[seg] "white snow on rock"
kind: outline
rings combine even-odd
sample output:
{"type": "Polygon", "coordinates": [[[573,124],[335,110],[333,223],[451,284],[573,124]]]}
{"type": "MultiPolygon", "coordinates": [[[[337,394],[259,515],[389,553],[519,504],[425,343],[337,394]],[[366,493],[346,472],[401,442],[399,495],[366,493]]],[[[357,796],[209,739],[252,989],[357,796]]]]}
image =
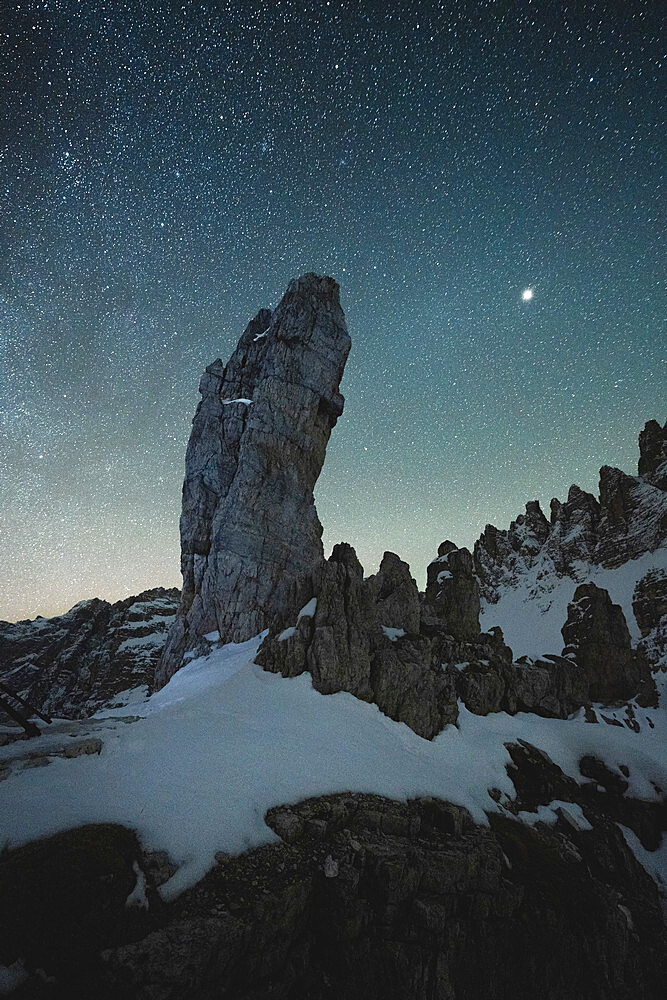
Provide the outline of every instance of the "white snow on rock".
{"type": "Polygon", "coordinates": [[[297,617],[297,621],[304,617],[314,617],[317,607],[317,598],[313,596],[307,603],[300,611],[297,617]]]}
{"type": "Polygon", "coordinates": [[[517,585],[501,588],[499,602],[492,604],[483,601],[480,620],[482,630],[487,631],[494,626],[501,626],[506,644],[513,650],[515,658],[524,655],[537,658],[546,653],[560,653],[564,645],[561,630],[567,618],[567,609],[579,584],[591,582],[608,591],[613,603],[621,605],[634,644],[638,641],[640,634],[632,608],[632,597],[636,583],[651,569],[660,568],[667,569],[667,549],[663,548],[630,561],[615,569],[608,569],[582,562],[575,564],[576,579],[558,576],[554,573],[545,574],[544,569],[539,563],[524,571],[517,585]]]}
{"type": "Polygon", "coordinates": [[[246,405],[250,405],[253,400],[241,397],[233,399],[225,400],[221,400],[222,405],[228,405],[236,403],[240,403],[246,405]]]}
{"type": "Polygon", "coordinates": [[[133,869],[136,874],[137,880],[134,888],[125,901],[125,908],[131,908],[149,909],[149,902],[146,893],[146,888],[147,884],[145,874],[136,860],[133,863],[133,869]]]}
{"type": "Polygon", "coordinates": [[[383,632],[385,636],[393,642],[397,641],[397,639],[405,636],[405,631],[401,628],[386,626],[381,626],[383,632]]]}
{"type": "Polygon", "coordinates": [[[647,872],[656,882],[664,895],[667,891],[667,835],[663,834],[660,845],[656,851],[649,851],[645,849],[634,832],[621,824],[618,824],[628,845],[637,859],[647,872]]]}
{"type": "Polygon", "coordinates": [[[519,811],[518,816],[525,824],[534,825],[538,822],[542,822],[548,825],[554,825],[558,818],[558,810],[562,810],[579,830],[588,831],[593,829],[592,825],[586,818],[580,805],[559,800],[554,800],[547,805],[539,805],[535,812],[519,811]]]}
{"type": "MultiPolygon", "coordinates": [[[[189,662],[143,704],[133,704],[125,714],[142,717],[130,724],[117,717],[95,720],[95,735],[104,743],[100,754],[66,759],[55,756],[47,767],[21,769],[0,783],[0,841],[10,847],[85,823],[114,821],[135,829],[147,850],[166,850],[180,868],[160,890],[168,900],[194,884],[210,869],[217,851],[235,854],[278,839],[263,820],[268,808],[325,794],[350,791],[373,793],[400,800],[433,795],[468,808],[476,822],[487,824],[487,812],[503,809],[487,791],[495,787],[511,799],[516,793],[505,767],[511,760],[504,743],[522,738],[543,749],[568,774],[582,782],[577,763],[584,753],[594,754],[614,769],[623,763],[630,769],[630,795],[654,800],[654,784],[667,786],[666,749],[660,710],[642,710],[655,724],[635,733],[624,727],[585,724],[582,712],[566,721],[524,714],[475,716],[461,704],[458,726],[450,725],[431,742],[382,714],[378,708],[344,692],[326,696],[314,691],[309,673],[290,679],[263,670],[252,661],[264,635],[240,644],[228,644],[189,662]]],[[[57,740],[47,732],[41,738],[0,748],[0,762],[57,740]]]]}
{"type": "Polygon", "coordinates": [[[162,646],[165,641],[165,632],[158,632],[139,637],[132,637],[125,640],[119,645],[117,651],[118,653],[132,649],[139,649],[142,647],[147,647],[162,646]]]}

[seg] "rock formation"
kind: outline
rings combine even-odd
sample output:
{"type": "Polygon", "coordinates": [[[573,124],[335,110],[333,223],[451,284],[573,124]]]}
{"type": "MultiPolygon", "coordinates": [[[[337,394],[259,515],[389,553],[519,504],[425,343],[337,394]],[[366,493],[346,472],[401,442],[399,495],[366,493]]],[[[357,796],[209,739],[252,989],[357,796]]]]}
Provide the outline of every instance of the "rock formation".
{"type": "Polygon", "coordinates": [[[290,677],[310,671],[315,689],[325,694],[346,690],[364,701],[373,702],[389,717],[404,722],[420,735],[430,739],[457,717],[456,695],[452,678],[442,667],[437,648],[429,638],[419,634],[419,609],[417,588],[407,565],[390,552],[385,554],[378,574],[364,581],[362,568],[352,547],[344,543],[335,546],[330,558],[324,565],[314,591],[316,596],[297,614],[278,617],[255,659],[268,670],[290,677]]]}
{"type": "Polygon", "coordinates": [[[89,716],[123,691],[143,686],[152,686],[155,669],[169,629],[174,621],[180,595],[177,589],[155,588],[113,604],[97,599],[80,602],[64,615],[12,623],[0,621],[0,680],[38,709],[57,717],[78,718],[89,716]]]}
{"type": "MultiPolygon", "coordinates": [[[[420,612],[417,588],[407,565],[392,553],[385,553],[378,574],[367,579],[351,545],[337,544],[314,586],[313,597],[301,608],[277,617],[255,660],[266,669],[289,678],[309,671],[315,688],[325,695],[344,690],[378,706],[384,714],[409,726],[419,735],[430,740],[458,718],[458,698],[474,713],[529,711],[543,716],[564,718],[589,701],[590,674],[571,658],[554,655],[535,661],[513,661],[512,651],[504,642],[500,628],[484,634],[479,627],[479,591],[471,570],[471,553],[448,542],[440,546],[440,556],[429,568],[429,581],[420,612]]],[[[627,660],[634,665],[643,659],[629,650],[627,660]]]]}
{"type": "Polygon", "coordinates": [[[445,541],[438,547],[438,557],[427,567],[427,585],[425,595],[425,601],[430,613],[436,616],[442,623],[443,630],[460,640],[473,639],[480,631],[479,618],[480,606],[479,585],[473,571],[473,561],[470,552],[464,548],[459,549],[452,541],[445,541]]]}
{"type": "Polygon", "coordinates": [[[667,615],[667,571],[655,569],[650,571],[637,583],[633,596],[633,609],[642,637],[646,637],[651,631],[656,628],[667,615]]]}
{"type": "Polygon", "coordinates": [[[227,365],[218,360],[208,367],[199,387],[202,394],[187,450],[181,526],[183,593],[178,619],[169,637],[156,678],[159,687],[181,666],[185,650],[196,647],[202,636],[217,631],[223,641],[242,641],[266,628],[277,613],[307,596],[323,562],[322,531],[313,502],[313,489],[322,467],[329,435],[343,409],[343,399],[338,390],[350,344],[335,280],[308,274],[291,282],[276,311],[262,310],[248,326],[227,365]]]}
{"type": "Polygon", "coordinates": [[[643,697],[640,703],[653,703],[655,699],[655,687],[651,678],[648,664],[642,655],[631,648],[630,634],[621,607],[611,602],[608,592],[592,583],[578,586],[568,609],[568,618],[562,629],[565,645],[563,656],[574,659],[587,676],[589,686],[588,695],[591,701],[607,703],[621,702],[634,697],[641,690],[643,697]]]}
{"type": "Polygon", "coordinates": [[[642,637],[637,647],[646,657],[653,669],[667,670],[667,571],[659,569],[650,570],[637,584],[633,596],[633,609],[642,637]]]}
{"type": "MultiPolygon", "coordinates": [[[[581,788],[532,745],[524,744],[508,746],[519,797],[514,807],[533,810],[558,798],[551,825],[526,826],[509,815],[491,814],[489,827],[477,826],[462,807],[426,797],[402,803],[364,794],[332,795],[272,809],[265,818],[280,840],[236,857],[221,854],[207,878],[171,905],[162,904],[156,889],[165,876],[153,857],[145,855],[133,832],[112,824],[80,828],[6,854],[0,861],[2,961],[21,955],[30,974],[25,996],[51,996],[44,975],[55,978],[62,996],[138,1000],[251,1000],[305,997],[315,1000],[463,1000],[470,997],[533,1000],[537,985],[544,1000],[591,997],[601,1000],[653,1000],[662,994],[667,946],[657,887],[635,858],[613,819],[630,804],[614,787],[599,793],[596,781],[581,788]],[[146,908],[126,906],[139,871],[144,871],[146,908]]],[[[642,803],[646,808],[622,819],[648,842],[658,825],[654,803],[642,803]]]]}
{"type": "Polygon", "coordinates": [[[667,450],[665,429],[655,421],[649,421],[640,435],[640,457],[637,477],[604,465],[600,471],[599,499],[575,486],[571,487],[566,501],[551,500],[551,521],[544,516],[537,500],[526,504],[526,513],[521,515],[505,531],[488,524],[474,547],[474,562],[483,598],[490,603],[496,602],[502,588],[513,586],[535,566],[538,584],[543,579],[547,588],[552,585],[554,576],[569,576],[576,580],[579,566],[585,564],[614,568],[664,545],[667,534],[667,450]]]}
{"type": "Polygon", "coordinates": [[[638,474],[653,484],[667,490],[667,422],[662,428],[656,420],[650,420],[646,424],[639,437],[640,457],[638,467],[638,474]]]}

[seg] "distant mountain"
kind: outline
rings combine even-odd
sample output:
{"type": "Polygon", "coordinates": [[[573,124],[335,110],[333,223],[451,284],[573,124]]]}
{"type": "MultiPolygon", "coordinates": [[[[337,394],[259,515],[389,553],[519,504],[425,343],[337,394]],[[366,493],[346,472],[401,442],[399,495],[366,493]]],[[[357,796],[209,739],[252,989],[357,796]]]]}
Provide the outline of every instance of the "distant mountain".
{"type": "Polygon", "coordinates": [[[64,615],[12,623],[0,621],[0,681],[29,701],[33,706],[56,717],[79,718],[89,716],[126,690],[152,686],[155,669],[169,629],[174,620],[180,595],[177,589],[155,588],[113,604],[96,598],[80,602],[64,615]]]}
{"type": "MultiPolygon", "coordinates": [[[[474,564],[482,595],[482,622],[485,629],[498,624],[516,655],[536,656],[557,648],[569,603],[578,584],[591,581],[608,590],[614,601],[622,606],[634,643],[659,626],[659,605],[646,603],[648,591],[663,598],[667,587],[667,442],[666,429],[651,419],[639,436],[640,454],[637,477],[605,465],[600,471],[599,499],[573,485],[565,502],[552,499],[550,521],[545,517],[537,501],[528,502],[526,509],[505,531],[488,525],[474,546],[474,564]],[[634,609],[637,601],[644,603],[640,626],[634,609]]],[[[655,663],[665,653],[665,647],[650,641],[644,644],[655,663]]]]}

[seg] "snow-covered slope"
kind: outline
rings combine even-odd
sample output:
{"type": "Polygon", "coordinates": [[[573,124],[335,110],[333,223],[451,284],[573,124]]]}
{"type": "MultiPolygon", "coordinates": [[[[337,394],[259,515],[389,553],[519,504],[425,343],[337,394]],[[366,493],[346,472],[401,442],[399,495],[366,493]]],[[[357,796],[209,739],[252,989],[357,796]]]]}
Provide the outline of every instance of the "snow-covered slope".
{"type": "Polygon", "coordinates": [[[488,525],[474,546],[474,562],[482,596],[481,623],[483,630],[499,625],[515,656],[559,653],[563,645],[560,630],[567,617],[567,606],[578,584],[592,582],[608,591],[613,602],[622,606],[634,644],[641,638],[633,609],[633,593],[637,584],[650,570],[667,570],[667,424],[663,428],[655,421],[649,421],[639,436],[640,456],[636,477],[605,465],[600,471],[599,499],[572,485],[566,501],[552,500],[550,520],[545,517],[537,501],[528,502],[525,511],[504,531],[488,525]]]}
{"type": "Polygon", "coordinates": [[[634,645],[640,640],[640,633],[633,610],[633,593],[638,582],[651,570],[660,569],[667,572],[667,548],[663,547],[655,551],[647,553],[616,568],[606,568],[581,560],[571,563],[571,575],[561,576],[546,564],[546,557],[525,568],[512,583],[497,585],[495,602],[482,599],[480,618],[481,628],[486,631],[495,626],[502,628],[505,641],[512,649],[515,657],[526,655],[535,658],[547,653],[560,653],[563,647],[561,629],[567,618],[567,610],[578,584],[592,582],[608,591],[612,601],[622,607],[634,645]]]}
{"type": "Polygon", "coordinates": [[[525,714],[477,716],[460,706],[459,720],[430,742],[347,692],[324,696],[314,690],[308,673],[288,680],[264,670],[252,662],[262,636],[244,643],[223,646],[183,667],[164,688],[146,700],[109,712],[105,717],[58,727],[39,738],[39,753],[49,766],[30,767],[22,741],[0,749],[0,762],[7,776],[0,784],[3,841],[10,847],[88,822],[116,822],[136,829],[146,849],[165,850],[180,867],[161,891],[169,899],[200,879],[212,865],[217,851],[236,853],[277,839],[263,819],[271,807],[329,793],[347,791],[375,793],[399,800],[430,795],[467,807],[477,822],[487,824],[487,812],[501,811],[516,792],[505,768],[511,760],[505,744],[523,739],[541,748],[568,774],[582,783],[578,765],[583,754],[595,755],[617,774],[620,764],[629,769],[629,795],[650,800],[667,784],[663,710],[639,709],[651,722],[636,733],[620,725],[588,725],[581,714],[565,722],[525,714]],[[66,759],[55,754],[75,736],[101,740],[101,752],[66,759]],[[491,787],[502,791],[500,803],[488,794],[491,787]]]}

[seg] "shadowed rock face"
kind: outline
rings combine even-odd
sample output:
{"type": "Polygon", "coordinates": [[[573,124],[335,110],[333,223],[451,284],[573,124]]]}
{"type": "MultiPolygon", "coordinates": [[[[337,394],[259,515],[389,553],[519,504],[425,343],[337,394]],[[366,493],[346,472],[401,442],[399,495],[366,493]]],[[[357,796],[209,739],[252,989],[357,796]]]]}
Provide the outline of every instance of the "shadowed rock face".
{"type": "Polygon", "coordinates": [[[297,615],[279,617],[259,650],[256,661],[268,670],[289,677],[310,671],[314,688],[324,694],[346,691],[365,701],[374,703],[389,717],[404,722],[420,735],[430,739],[457,718],[456,696],[452,676],[444,671],[435,644],[428,638],[419,634],[420,613],[417,587],[410,574],[408,565],[392,553],[385,553],[378,574],[365,580],[362,567],[353,548],[344,542],[334,546],[330,559],[324,565],[314,589],[316,597],[297,615]]]}
{"type": "Polygon", "coordinates": [[[452,541],[445,541],[438,547],[438,557],[427,567],[427,585],[425,595],[425,603],[432,614],[441,620],[444,630],[460,640],[473,639],[479,632],[480,594],[478,582],[473,573],[473,560],[469,551],[464,548],[459,549],[452,541]]]}
{"type": "Polygon", "coordinates": [[[183,597],[177,622],[171,632],[155,679],[159,687],[182,665],[184,651],[196,647],[202,636],[216,630],[223,641],[243,641],[269,625],[275,614],[312,592],[312,579],[323,563],[322,530],[314,505],[313,489],[322,467],[329,435],[343,409],[343,398],[338,391],[350,344],[335,280],[308,274],[291,282],[275,313],[263,309],[248,326],[227,366],[218,360],[208,367],[200,385],[201,397],[187,451],[181,522],[183,597]]]}
{"type": "Polygon", "coordinates": [[[638,465],[638,474],[645,477],[654,484],[663,489],[667,489],[667,422],[662,428],[656,420],[650,420],[646,424],[639,437],[640,458],[638,465]]]}
{"type": "Polygon", "coordinates": [[[55,988],[33,972],[19,996],[144,1000],[286,1000],[466,1000],[470,998],[570,1000],[649,1000],[662,995],[665,971],[665,930],[656,886],[632,854],[615,820],[633,828],[644,844],[660,843],[658,804],[627,799],[616,782],[600,793],[596,779],[607,777],[594,765],[595,781],[583,786],[565,775],[543,752],[524,742],[508,745],[510,774],[519,794],[512,808],[532,810],[559,798],[553,825],[526,826],[506,814],[490,813],[490,826],[477,826],[463,807],[428,797],[399,803],[363,793],[332,795],[274,808],[264,818],[280,839],[237,856],[219,854],[212,872],[173,904],[162,904],[156,889],[164,878],[154,857],[147,857],[131,831],[115,826],[84,827],[7,853],[0,861],[0,926],[3,932],[1,961],[9,963],[21,955],[28,970],[39,969],[56,978],[55,988]],[[124,903],[136,880],[137,868],[145,873],[147,910],[124,903]],[[586,824],[576,820],[579,805],[586,824]]]}
{"type": "Polygon", "coordinates": [[[591,701],[608,703],[633,697],[641,690],[639,704],[651,703],[655,696],[655,689],[645,657],[631,648],[630,636],[621,606],[612,604],[607,591],[591,583],[578,586],[568,609],[568,618],[562,629],[565,646],[563,653],[565,657],[575,658],[578,665],[587,676],[591,701]]]}

